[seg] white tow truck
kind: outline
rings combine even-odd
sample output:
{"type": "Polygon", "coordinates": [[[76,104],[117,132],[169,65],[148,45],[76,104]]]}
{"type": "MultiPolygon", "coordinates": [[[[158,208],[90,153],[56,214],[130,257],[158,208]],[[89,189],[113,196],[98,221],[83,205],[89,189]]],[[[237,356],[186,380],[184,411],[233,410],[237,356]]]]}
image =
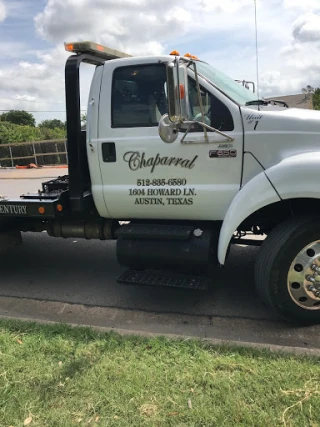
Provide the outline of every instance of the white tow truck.
{"type": "Polygon", "coordinates": [[[123,283],[170,286],[203,289],[214,284],[214,270],[224,265],[231,244],[260,245],[255,266],[256,288],[262,299],[288,321],[303,324],[320,323],[320,112],[287,108],[286,103],[265,101],[242,85],[192,55],[180,56],[177,51],[168,56],[134,57],[91,42],[65,43],[65,49],[73,53],[66,62],[65,73],[69,175],[44,183],[37,194],[24,194],[18,199],[1,199],[0,204],[0,248],[21,242],[21,232],[46,232],[52,237],[98,239],[117,239],[117,255],[119,262],[129,268],[118,280],[123,283]],[[86,131],[81,130],[79,68],[82,62],[93,64],[95,69],[89,94],[86,131]],[[263,235],[266,239],[244,238],[263,235]]]}

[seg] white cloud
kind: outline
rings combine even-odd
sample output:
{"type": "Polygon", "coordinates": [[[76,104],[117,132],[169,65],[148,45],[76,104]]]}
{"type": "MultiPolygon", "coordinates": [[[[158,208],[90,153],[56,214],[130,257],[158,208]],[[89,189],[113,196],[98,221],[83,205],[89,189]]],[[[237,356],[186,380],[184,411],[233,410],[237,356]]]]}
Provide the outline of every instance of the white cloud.
{"type": "Polygon", "coordinates": [[[125,50],[135,54],[140,53],[150,53],[152,49],[157,49],[155,53],[162,53],[163,47],[163,41],[175,35],[185,33],[192,18],[187,8],[180,8],[178,0],[162,0],[160,11],[158,0],[141,1],[125,0],[119,2],[115,0],[76,0],[49,0],[44,10],[34,18],[36,29],[41,37],[52,42],[60,42],[68,40],[85,40],[89,39],[121,50],[125,50]],[[70,11],[72,11],[72,19],[70,19],[70,11]]]}
{"type": "Polygon", "coordinates": [[[286,74],[279,71],[268,71],[262,75],[260,82],[260,88],[263,93],[265,97],[280,95],[294,94],[299,92],[302,87],[306,85],[302,76],[293,77],[289,78],[286,74]]]}
{"type": "Polygon", "coordinates": [[[320,9],[320,7],[319,0],[284,0],[284,4],[285,8],[290,9],[299,9],[303,10],[320,9]]]}
{"type": "Polygon", "coordinates": [[[223,2],[219,0],[200,0],[199,5],[200,9],[201,8],[203,7],[206,12],[210,11],[218,13],[224,12],[222,13],[234,13],[242,10],[253,5],[253,0],[224,0],[223,2]]]}
{"type": "MultiPolygon", "coordinates": [[[[279,86],[276,90],[281,94],[290,93],[300,93],[302,88],[309,84],[318,87],[320,86],[320,64],[318,60],[320,53],[320,10],[318,13],[312,12],[299,16],[292,24],[292,39],[291,43],[284,46],[280,51],[278,67],[281,69],[282,74],[279,86]]],[[[316,5],[320,6],[319,1],[316,5]]]]}
{"type": "MultiPolygon", "coordinates": [[[[48,0],[41,11],[40,5],[33,20],[36,31],[41,40],[41,51],[36,51],[37,46],[31,45],[24,39],[19,42],[0,43],[0,54],[17,57],[13,64],[0,63],[0,97],[15,99],[0,102],[0,108],[26,108],[34,110],[64,110],[64,65],[68,55],[63,48],[63,41],[90,40],[133,54],[158,54],[167,52],[182,45],[183,53],[189,51],[229,74],[234,78],[255,80],[255,45],[254,0],[163,0],[114,0],[48,0]]],[[[320,54],[320,0],[257,0],[259,40],[261,95],[268,96],[297,93],[307,84],[320,86],[320,67],[317,60],[320,54]]],[[[7,11],[8,16],[17,17],[19,3],[24,6],[24,13],[32,13],[23,0],[9,0],[7,11]]],[[[91,71],[85,70],[82,80],[86,91],[90,81],[91,71]]],[[[61,114],[52,113],[50,117],[64,118],[61,114]]],[[[2,4],[0,0],[0,21],[2,4]]]]}
{"type": "Polygon", "coordinates": [[[5,20],[6,16],[7,16],[7,12],[6,7],[3,1],[1,0],[0,3],[0,22],[5,20]]]}
{"type": "Polygon", "coordinates": [[[13,98],[15,99],[23,101],[25,100],[26,101],[30,101],[32,102],[36,100],[36,97],[27,95],[17,95],[13,98]]]}
{"type": "MultiPolygon", "coordinates": [[[[36,53],[39,59],[36,61],[19,61],[12,67],[3,65],[0,69],[0,74],[2,77],[0,80],[0,109],[23,109],[35,111],[61,111],[65,110],[64,99],[64,67],[65,61],[68,55],[60,46],[44,53],[40,52],[36,53]]],[[[55,116],[64,120],[64,113],[54,113],[55,116]]],[[[47,114],[38,115],[34,114],[39,120],[46,118],[47,114]]]]}
{"type": "Polygon", "coordinates": [[[320,16],[313,13],[309,13],[299,17],[293,24],[293,36],[295,41],[303,43],[316,41],[320,43],[320,16]]]}
{"type": "MultiPolygon", "coordinates": [[[[218,36],[228,30],[237,33],[240,38],[244,36],[243,31],[252,38],[254,34],[254,5],[253,0],[193,0],[179,0],[139,0],[48,0],[45,9],[34,18],[36,30],[43,39],[56,43],[67,41],[85,40],[89,39],[133,54],[163,53],[169,43],[186,39],[193,40],[203,37],[218,36]],[[69,17],[72,10],[72,19],[69,17]]],[[[262,13],[268,17],[265,12],[271,9],[262,3],[260,7],[262,13]]]]}

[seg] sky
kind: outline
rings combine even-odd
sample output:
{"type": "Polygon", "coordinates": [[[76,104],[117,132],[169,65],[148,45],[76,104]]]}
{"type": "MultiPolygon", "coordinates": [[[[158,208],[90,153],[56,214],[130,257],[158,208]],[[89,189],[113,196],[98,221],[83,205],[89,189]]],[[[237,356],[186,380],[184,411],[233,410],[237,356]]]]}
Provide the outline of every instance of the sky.
{"type": "MultiPolygon", "coordinates": [[[[64,71],[65,61],[69,55],[64,49],[64,42],[90,40],[135,55],[166,54],[175,49],[182,54],[189,52],[236,79],[257,81],[256,62],[254,0],[73,0],[0,0],[0,110],[23,109],[32,112],[38,123],[45,119],[57,118],[65,121],[64,71]]],[[[307,85],[320,87],[320,0],[256,0],[258,28],[259,80],[260,95],[267,97],[301,93],[301,89],[307,85]]],[[[81,72],[82,93],[81,106],[85,113],[92,66],[84,66],[81,72]]]]}

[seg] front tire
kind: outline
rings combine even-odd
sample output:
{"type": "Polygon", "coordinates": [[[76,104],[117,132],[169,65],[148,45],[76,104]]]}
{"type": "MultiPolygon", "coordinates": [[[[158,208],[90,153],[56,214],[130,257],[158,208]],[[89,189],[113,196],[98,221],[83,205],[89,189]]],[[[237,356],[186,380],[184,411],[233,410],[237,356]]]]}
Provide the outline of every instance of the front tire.
{"type": "Polygon", "coordinates": [[[278,225],[269,235],[261,247],[255,265],[255,278],[256,288],[261,298],[279,314],[288,321],[294,323],[302,325],[316,324],[320,323],[320,218],[306,217],[293,218],[278,225]]]}

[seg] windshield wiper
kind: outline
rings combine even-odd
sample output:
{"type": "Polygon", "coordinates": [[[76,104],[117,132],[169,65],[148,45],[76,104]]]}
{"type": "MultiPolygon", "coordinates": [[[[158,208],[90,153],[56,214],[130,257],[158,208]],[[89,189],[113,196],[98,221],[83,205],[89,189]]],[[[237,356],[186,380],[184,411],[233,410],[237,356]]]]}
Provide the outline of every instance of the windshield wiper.
{"type": "Polygon", "coordinates": [[[258,105],[268,105],[268,102],[262,99],[256,99],[258,100],[254,100],[246,102],[245,106],[258,105]]]}
{"type": "Polygon", "coordinates": [[[268,100],[260,99],[255,100],[246,102],[246,106],[254,105],[258,105],[258,106],[262,105],[266,106],[270,104],[280,104],[287,108],[289,108],[288,104],[284,101],[280,100],[276,100],[272,99],[268,100]]]}

